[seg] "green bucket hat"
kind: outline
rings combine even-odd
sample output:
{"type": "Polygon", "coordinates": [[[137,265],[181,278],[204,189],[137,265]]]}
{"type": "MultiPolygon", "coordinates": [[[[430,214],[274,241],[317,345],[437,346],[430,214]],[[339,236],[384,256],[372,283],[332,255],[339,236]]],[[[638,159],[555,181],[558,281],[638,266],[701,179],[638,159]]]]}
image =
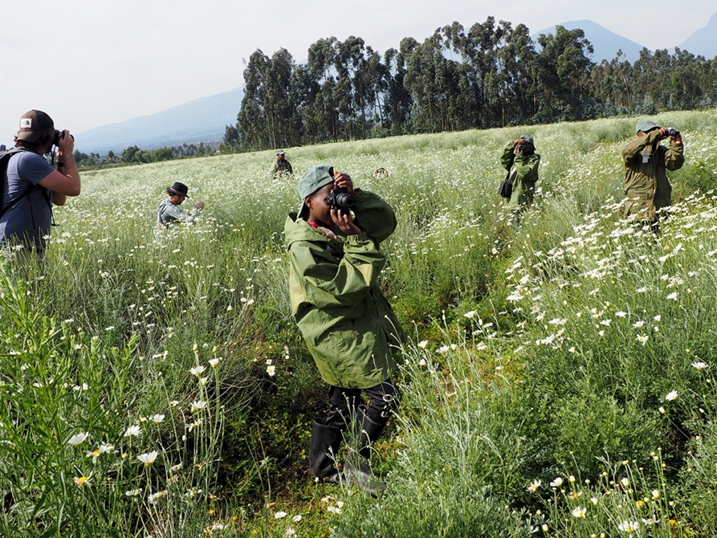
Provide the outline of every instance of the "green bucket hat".
{"type": "Polygon", "coordinates": [[[333,171],[333,166],[328,164],[320,164],[312,167],[303,175],[299,183],[299,194],[302,200],[297,216],[302,217],[307,208],[304,203],[305,199],[326,185],[334,182],[333,171]]]}
{"type": "Polygon", "coordinates": [[[654,121],[650,120],[642,120],[637,123],[636,128],[636,133],[642,131],[646,133],[650,131],[659,127],[654,121]]]}

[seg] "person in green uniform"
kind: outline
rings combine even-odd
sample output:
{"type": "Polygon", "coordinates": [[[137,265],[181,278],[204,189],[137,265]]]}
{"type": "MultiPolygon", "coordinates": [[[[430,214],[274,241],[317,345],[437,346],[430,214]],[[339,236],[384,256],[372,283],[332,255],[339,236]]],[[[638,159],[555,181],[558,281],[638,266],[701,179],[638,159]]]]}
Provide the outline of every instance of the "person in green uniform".
{"type": "Polygon", "coordinates": [[[290,214],[285,223],[285,241],[290,261],[289,284],[292,313],[322,378],[329,386],[329,407],[313,422],[309,459],[310,472],[313,477],[330,482],[340,482],[344,476],[374,496],[386,487],[372,473],[368,464],[370,445],[379,435],[399,403],[400,393],[390,378],[395,366],[391,351],[403,338],[401,326],[379,286],[378,278],[387,258],[378,245],[393,233],[397,223],[393,209],[376,194],[354,188],[350,175],[335,171],[331,165],[323,164],[310,168],[300,180],[299,190],[302,201],[298,214],[290,214]],[[358,439],[357,456],[343,464],[343,477],[335,465],[337,453],[347,429],[358,439]],[[332,190],[341,189],[352,201],[351,210],[342,210],[332,203],[332,190]],[[368,398],[369,404],[365,407],[362,394],[368,398]]]}
{"type": "Polygon", "coordinates": [[[539,178],[540,155],[535,153],[534,138],[529,135],[524,135],[519,138],[510,142],[505,146],[501,159],[502,166],[509,172],[512,184],[512,193],[507,206],[513,213],[514,222],[519,223],[520,213],[532,205],[534,197],[535,185],[539,178]]]}
{"type": "Polygon", "coordinates": [[[624,212],[625,218],[632,218],[639,222],[650,225],[653,232],[659,232],[658,210],[672,205],[671,194],[672,188],[666,174],[666,170],[675,171],[684,165],[684,148],[680,132],[673,128],[659,127],[653,120],[642,120],[636,124],[636,138],[625,146],[622,153],[626,169],[625,178],[625,192],[626,198],[624,212]],[[669,149],[659,143],[666,138],[670,139],[669,149]]]}
{"type": "Polygon", "coordinates": [[[277,159],[272,168],[270,172],[273,178],[278,178],[278,177],[291,175],[293,174],[293,170],[292,166],[289,161],[285,157],[285,152],[282,150],[277,150],[276,155],[277,159]]]}

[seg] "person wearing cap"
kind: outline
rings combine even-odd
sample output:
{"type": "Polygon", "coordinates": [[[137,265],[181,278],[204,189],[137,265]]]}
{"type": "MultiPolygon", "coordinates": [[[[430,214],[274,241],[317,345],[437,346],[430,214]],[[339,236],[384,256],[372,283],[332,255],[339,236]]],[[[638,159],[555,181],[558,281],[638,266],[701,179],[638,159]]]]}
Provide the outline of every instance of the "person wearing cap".
{"type": "Polygon", "coordinates": [[[41,110],[30,110],[21,117],[19,130],[14,140],[15,146],[2,175],[2,202],[0,206],[0,245],[33,249],[42,257],[46,246],[46,237],[50,235],[53,220],[52,205],[65,205],[67,196],[78,196],[82,190],[79,172],[73,156],[74,140],[68,130],[56,131],[51,117],[41,110]],[[52,151],[53,146],[57,146],[56,169],[43,157],[52,151]]]}
{"type": "Polygon", "coordinates": [[[625,192],[626,198],[624,212],[625,218],[633,218],[640,222],[650,225],[654,233],[659,232],[658,211],[671,205],[671,194],[672,188],[667,177],[666,170],[675,171],[684,165],[684,148],[680,133],[674,129],[659,127],[653,120],[640,120],[636,126],[636,137],[623,148],[623,160],[626,168],[625,179],[625,192]],[[660,141],[669,137],[670,141],[669,148],[661,145],[660,141]]]}
{"type": "Polygon", "coordinates": [[[518,222],[520,212],[530,207],[533,202],[536,182],[539,178],[540,155],[535,153],[534,138],[530,135],[522,135],[521,137],[508,143],[505,147],[501,159],[501,164],[510,175],[512,186],[512,193],[507,206],[513,213],[514,222],[518,222]]]}
{"type": "Polygon", "coordinates": [[[289,161],[285,157],[285,152],[282,150],[277,150],[276,155],[277,159],[272,168],[270,172],[273,178],[277,178],[281,176],[291,175],[293,174],[293,170],[292,166],[289,161]]]}
{"type": "Polygon", "coordinates": [[[310,168],[300,179],[299,191],[302,201],[298,214],[291,213],[285,223],[285,241],[290,261],[289,283],[292,312],[322,378],[329,385],[328,406],[313,422],[309,456],[310,473],[315,478],[330,482],[339,482],[341,478],[334,461],[346,431],[354,442],[352,456],[343,466],[344,475],[365,491],[375,495],[386,487],[372,473],[368,464],[371,443],[377,438],[398,406],[400,395],[391,378],[395,365],[391,352],[403,339],[402,329],[390,305],[380,289],[378,278],[387,258],[378,246],[395,231],[397,222],[393,208],[376,194],[354,188],[350,175],[335,171],[331,165],[323,164],[310,168]],[[332,208],[329,195],[334,187],[340,188],[353,198],[352,213],[332,208]],[[368,408],[362,404],[362,393],[369,398],[368,408]]]}
{"type": "Polygon", "coordinates": [[[189,214],[178,208],[188,196],[188,188],[185,184],[175,181],[172,185],[166,188],[168,198],[160,203],[158,210],[158,224],[167,227],[172,223],[181,222],[193,222],[203,209],[206,203],[200,200],[193,204],[193,209],[189,214]]]}

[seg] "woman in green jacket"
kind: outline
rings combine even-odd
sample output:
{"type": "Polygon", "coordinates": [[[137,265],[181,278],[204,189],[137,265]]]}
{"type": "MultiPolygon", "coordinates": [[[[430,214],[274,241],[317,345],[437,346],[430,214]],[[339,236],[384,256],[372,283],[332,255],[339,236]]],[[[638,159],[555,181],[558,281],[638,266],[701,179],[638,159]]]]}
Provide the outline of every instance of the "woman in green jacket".
{"type": "Polygon", "coordinates": [[[298,186],[302,202],[298,216],[290,215],[285,224],[285,239],[290,258],[289,284],[292,312],[323,379],[329,386],[329,407],[313,424],[310,453],[310,471],[313,476],[331,482],[339,482],[341,478],[334,461],[344,433],[349,425],[357,441],[356,451],[361,457],[345,463],[344,474],[373,495],[386,486],[377,483],[367,464],[370,443],[376,439],[398,405],[399,393],[390,377],[395,368],[390,348],[399,345],[402,335],[400,324],[378,285],[378,277],[387,260],[378,245],[396,229],[396,219],[392,208],[377,195],[354,188],[349,174],[335,173],[331,165],[316,165],[304,174],[298,186]],[[341,210],[332,205],[332,192],[340,188],[352,203],[351,210],[341,210]],[[369,398],[368,408],[362,404],[362,391],[369,398]]]}
{"type": "Polygon", "coordinates": [[[535,186],[539,178],[540,155],[535,152],[533,136],[524,135],[519,138],[507,144],[501,157],[501,164],[509,173],[512,184],[512,193],[508,203],[508,208],[512,210],[516,223],[519,219],[519,213],[531,206],[534,198],[535,186]]]}

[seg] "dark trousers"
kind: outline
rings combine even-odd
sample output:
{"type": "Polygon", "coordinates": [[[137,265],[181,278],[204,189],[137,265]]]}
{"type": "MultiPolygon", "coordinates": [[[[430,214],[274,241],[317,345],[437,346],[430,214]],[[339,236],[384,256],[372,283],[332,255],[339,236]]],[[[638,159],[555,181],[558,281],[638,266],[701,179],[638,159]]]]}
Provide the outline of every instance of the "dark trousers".
{"type": "Polygon", "coordinates": [[[400,393],[390,378],[380,384],[367,389],[351,389],[332,386],[329,387],[329,398],[330,408],[322,412],[317,422],[325,425],[344,430],[356,414],[359,406],[363,405],[362,392],[369,398],[369,404],[365,412],[368,418],[374,422],[383,426],[389,420],[391,413],[397,410],[400,400],[400,393]]]}

